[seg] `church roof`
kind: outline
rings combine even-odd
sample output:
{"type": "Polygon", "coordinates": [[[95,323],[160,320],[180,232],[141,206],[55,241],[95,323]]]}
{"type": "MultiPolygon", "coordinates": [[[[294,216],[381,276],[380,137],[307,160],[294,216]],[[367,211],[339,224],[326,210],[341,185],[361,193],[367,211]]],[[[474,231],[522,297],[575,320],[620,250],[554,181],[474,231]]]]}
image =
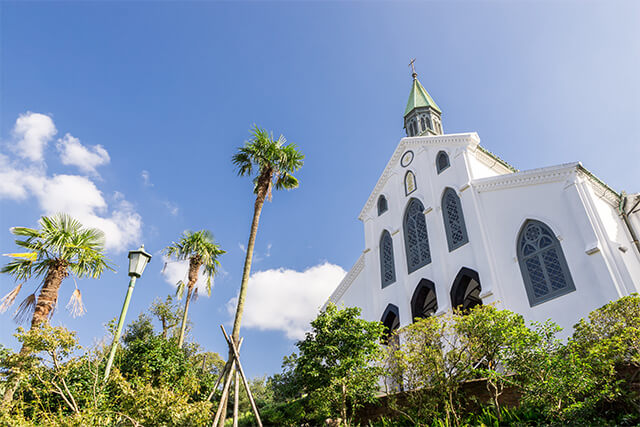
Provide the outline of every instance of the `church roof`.
{"type": "Polygon", "coordinates": [[[405,118],[413,109],[420,107],[431,107],[441,114],[441,111],[435,102],[422,85],[416,77],[414,77],[412,87],[404,114],[405,118]]]}

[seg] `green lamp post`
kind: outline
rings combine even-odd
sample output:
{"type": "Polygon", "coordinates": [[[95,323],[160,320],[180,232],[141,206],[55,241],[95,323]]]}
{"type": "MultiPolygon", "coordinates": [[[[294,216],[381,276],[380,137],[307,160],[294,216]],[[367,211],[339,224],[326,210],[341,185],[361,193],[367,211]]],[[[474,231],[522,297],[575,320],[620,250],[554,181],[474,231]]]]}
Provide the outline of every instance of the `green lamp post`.
{"type": "Polygon", "coordinates": [[[118,323],[105,371],[103,381],[106,381],[109,375],[115,355],[117,347],[124,323],[125,318],[135,283],[137,278],[141,276],[147,264],[153,256],[144,250],[144,244],[139,249],[129,252],[128,256],[129,260],[129,268],[128,275],[130,276],[130,280],[127,292],[118,323]]]}

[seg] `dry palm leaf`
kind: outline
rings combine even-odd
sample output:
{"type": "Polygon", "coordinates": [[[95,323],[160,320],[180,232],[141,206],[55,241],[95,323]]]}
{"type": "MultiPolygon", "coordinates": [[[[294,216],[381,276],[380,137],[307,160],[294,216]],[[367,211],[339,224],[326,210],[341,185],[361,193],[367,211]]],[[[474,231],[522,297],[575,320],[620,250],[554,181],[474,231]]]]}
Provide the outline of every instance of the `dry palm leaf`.
{"type": "Polygon", "coordinates": [[[14,321],[20,325],[33,316],[35,309],[36,301],[36,297],[35,292],[25,298],[21,303],[18,308],[14,314],[14,321]]]}
{"type": "Polygon", "coordinates": [[[71,297],[66,307],[70,312],[70,313],[74,318],[83,315],[86,311],[82,301],[82,296],[80,291],[77,287],[73,292],[71,297]]]}
{"type": "Polygon", "coordinates": [[[0,313],[4,313],[14,302],[22,286],[22,283],[18,285],[1,299],[0,300],[0,313]]]}

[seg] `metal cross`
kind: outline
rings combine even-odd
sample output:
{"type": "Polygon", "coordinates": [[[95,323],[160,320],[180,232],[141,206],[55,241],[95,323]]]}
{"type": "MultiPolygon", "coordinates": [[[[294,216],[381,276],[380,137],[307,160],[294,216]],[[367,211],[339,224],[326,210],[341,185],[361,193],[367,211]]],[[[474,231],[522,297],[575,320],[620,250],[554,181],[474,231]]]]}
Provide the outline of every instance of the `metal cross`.
{"type": "Polygon", "coordinates": [[[410,62],[409,66],[412,68],[412,74],[417,74],[415,70],[414,63],[416,59],[414,57],[410,62]]]}

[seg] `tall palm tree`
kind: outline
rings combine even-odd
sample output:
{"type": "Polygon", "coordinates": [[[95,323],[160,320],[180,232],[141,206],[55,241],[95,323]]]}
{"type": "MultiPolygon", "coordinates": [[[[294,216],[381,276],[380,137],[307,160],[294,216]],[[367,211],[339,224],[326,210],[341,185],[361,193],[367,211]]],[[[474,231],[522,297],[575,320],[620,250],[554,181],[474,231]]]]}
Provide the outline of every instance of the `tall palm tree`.
{"type": "Polygon", "coordinates": [[[186,284],[182,281],[178,281],[178,296],[182,295],[186,286],[187,293],[178,342],[178,346],[180,349],[183,345],[189,307],[191,299],[196,296],[195,287],[198,277],[200,268],[204,266],[204,272],[207,279],[207,294],[211,295],[211,283],[212,277],[216,274],[219,263],[217,257],[225,253],[214,241],[212,233],[207,230],[201,230],[196,232],[186,231],[178,242],[174,242],[169,246],[165,248],[165,253],[169,258],[174,257],[178,260],[189,260],[188,279],[186,284]]]}
{"type": "Polygon", "coordinates": [[[297,148],[295,144],[286,144],[286,138],[281,135],[277,140],[264,129],[254,126],[251,132],[252,136],[238,152],[231,158],[240,176],[253,176],[254,192],[256,196],[253,216],[246,253],[242,278],[235,316],[232,337],[237,346],[239,339],[240,325],[242,319],[256,236],[261,212],[266,199],[271,200],[272,189],[293,189],[298,187],[299,181],[291,174],[298,170],[303,164],[304,155],[297,148]]]}
{"type": "MultiPolygon", "coordinates": [[[[36,328],[48,322],[57,304],[59,290],[63,280],[69,276],[99,278],[105,270],[115,271],[112,264],[104,255],[104,233],[96,228],[84,228],[80,222],[65,214],[57,214],[50,217],[44,216],[39,220],[40,230],[24,227],[14,227],[10,229],[11,233],[22,238],[15,240],[16,244],[29,252],[8,254],[14,259],[3,267],[0,272],[12,275],[17,281],[22,282],[1,300],[0,311],[6,310],[15,300],[24,282],[32,278],[44,278],[37,289],[22,302],[18,310],[16,318],[26,320],[31,314],[31,328],[36,328]],[[36,293],[39,287],[40,291],[36,299],[36,293]]],[[[83,310],[80,291],[76,287],[69,305],[74,314],[82,314],[83,310]]],[[[5,401],[11,400],[17,384],[14,380],[13,386],[7,387],[4,397],[5,401]]],[[[23,345],[21,353],[28,351],[23,345]]]]}

